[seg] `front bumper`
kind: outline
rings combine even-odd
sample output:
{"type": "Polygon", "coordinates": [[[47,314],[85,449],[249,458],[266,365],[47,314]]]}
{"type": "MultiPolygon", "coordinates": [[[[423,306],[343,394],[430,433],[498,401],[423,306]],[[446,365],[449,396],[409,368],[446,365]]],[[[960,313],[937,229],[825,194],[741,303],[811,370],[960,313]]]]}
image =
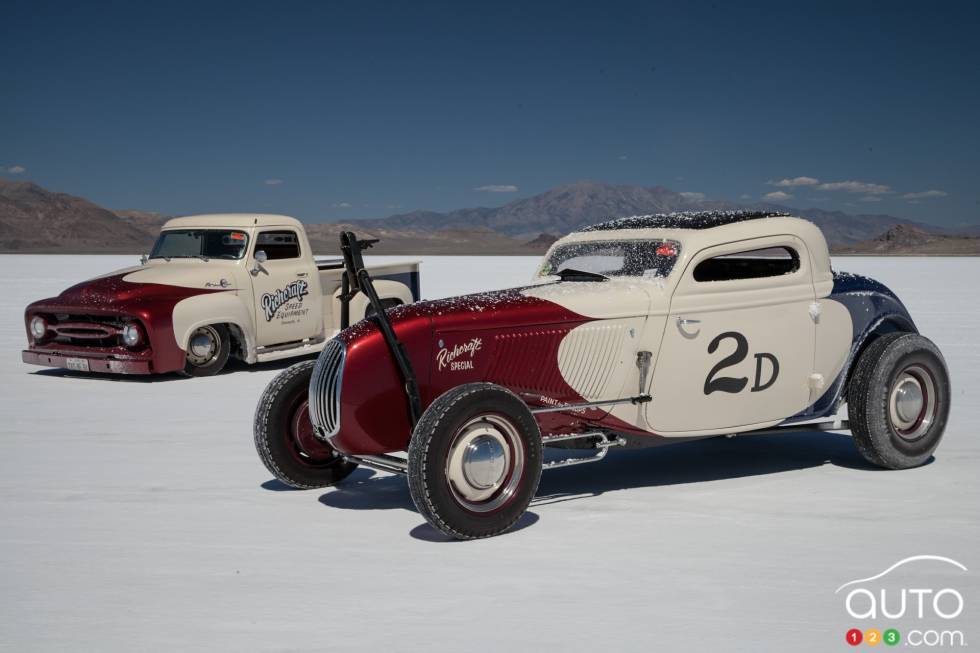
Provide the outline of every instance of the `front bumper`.
{"type": "Polygon", "coordinates": [[[22,359],[24,363],[68,369],[79,369],[69,364],[69,359],[76,361],[83,360],[87,363],[89,372],[125,374],[150,374],[152,370],[151,360],[136,358],[117,358],[111,355],[93,355],[89,353],[74,352],[70,353],[28,349],[22,351],[22,359]]]}

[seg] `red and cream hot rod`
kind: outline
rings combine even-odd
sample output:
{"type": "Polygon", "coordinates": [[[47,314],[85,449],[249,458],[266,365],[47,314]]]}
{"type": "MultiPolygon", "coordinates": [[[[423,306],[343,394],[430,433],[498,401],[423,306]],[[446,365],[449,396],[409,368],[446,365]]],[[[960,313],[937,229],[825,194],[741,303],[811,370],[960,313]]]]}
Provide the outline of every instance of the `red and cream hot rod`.
{"type": "MultiPolygon", "coordinates": [[[[942,354],[918,332],[903,304],[886,287],[868,278],[832,272],[827,245],[817,226],[795,217],[758,213],[699,213],[633,217],[598,224],[563,238],[551,247],[532,283],[523,287],[384,309],[336,335],[317,359],[285,369],[266,389],[255,415],[255,442],[262,461],[277,478],[294,487],[323,487],[344,479],[358,464],[407,475],[414,504],[430,524],[453,538],[468,539],[495,535],[511,527],[531,502],[543,469],[600,460],[610,448],[647,446],[720,435],[797,430],[851,430],[859,450],[871,463],[888,468],[909,468],[926,462],[940,441],[949,411],[950,385],[942,354]],[[543,447],[587,449],[575,456],[545,461],[543,447]]],[[[351,288],[375,304],[379,301],[353,234],[344,233],[341,243],[351,288]]]]}

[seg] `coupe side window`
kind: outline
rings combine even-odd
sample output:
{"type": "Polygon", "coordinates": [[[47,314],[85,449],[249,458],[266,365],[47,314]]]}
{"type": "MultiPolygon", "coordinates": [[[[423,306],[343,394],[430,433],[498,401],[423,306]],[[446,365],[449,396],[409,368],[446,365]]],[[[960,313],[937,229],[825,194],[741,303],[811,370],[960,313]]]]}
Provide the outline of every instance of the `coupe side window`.
{"type": "Polygon", "coordinates": [[[255,250],[264,250],[269,260],[291,259],[300,257],[300,247],[298,237],[296,233],[292,231],[268,231],[257,234],[255,250]]]}
{"type": "Polygon", "coordinates": [[[702,282],[740,280],[779,276],[796,272],[800,267],[800,258],[798,253],[790,247],[770,247],[717,256],[704,260],[696,266],[693,273],[695,281],[702,282]]]}

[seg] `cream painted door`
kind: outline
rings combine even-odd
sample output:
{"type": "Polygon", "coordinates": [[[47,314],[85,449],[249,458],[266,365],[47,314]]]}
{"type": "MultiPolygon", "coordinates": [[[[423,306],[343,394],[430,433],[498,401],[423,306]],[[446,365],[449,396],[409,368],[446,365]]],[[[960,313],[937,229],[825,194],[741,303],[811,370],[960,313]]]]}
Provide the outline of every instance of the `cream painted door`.
{"type": "Polygon", "coordinates": [[[310,255],[301,251],[300,240],[294,230],[282,228],[259,231],[256,235],[251,264],[256,265],[255,254],[260,251],[265,252],[267,260],[257,265],[258,273],[251,275],[255,306],[256,339],[258,346],[267,346],[297,341],[322,334],[322,317],[319,275],[310,255]]]}
{"type": "Polygon", "coordinates": [[[803,410],[809,402],[809,380],[813,367],[815,324],[810,312],[814,297],[809,255],[802,241],[790,236],[747,240],[706,249],[694,256],[675,286],[660,353],[655,367],[651,401],[647,406],[647,418],[656,433],[718,431],[782,420],[803,410]]]}

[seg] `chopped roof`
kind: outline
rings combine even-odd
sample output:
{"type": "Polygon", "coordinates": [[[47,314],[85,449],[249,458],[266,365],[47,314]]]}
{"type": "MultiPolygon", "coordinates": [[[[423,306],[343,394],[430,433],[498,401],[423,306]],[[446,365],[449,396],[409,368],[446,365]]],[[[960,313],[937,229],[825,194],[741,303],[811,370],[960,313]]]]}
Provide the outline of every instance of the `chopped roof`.
{"type": "Polygon", "coordinates": [[[749,220],[774,217],[789,217],[787,213],[759,211],[699,211],[697,212],[675,212],[663,214],[641,215],[614,219],[589,226],[581,230],[586,232],[633,229],[705,229],[749,220]]]}

